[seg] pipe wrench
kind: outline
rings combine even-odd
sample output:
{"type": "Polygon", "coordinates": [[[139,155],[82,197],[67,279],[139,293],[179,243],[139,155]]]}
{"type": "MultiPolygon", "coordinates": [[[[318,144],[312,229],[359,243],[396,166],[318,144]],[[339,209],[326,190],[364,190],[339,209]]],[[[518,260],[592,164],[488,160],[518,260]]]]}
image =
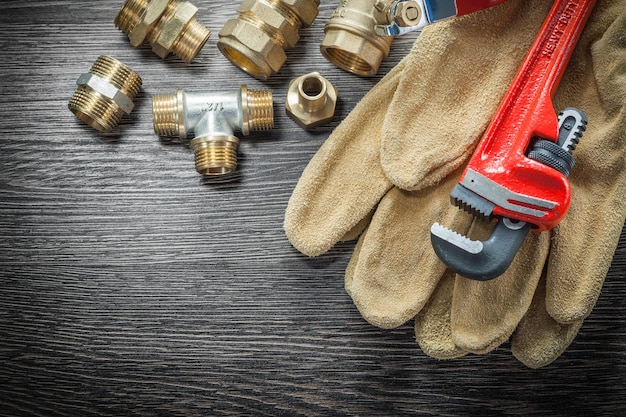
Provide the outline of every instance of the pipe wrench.
{"type": "Polygon", "coordinates": [[[396,36],[405,34],[416,30],[421,31],[425,26],[448,18],[460,16],[491,7],[507,0],[377,0],[374,5],[376,18],[375,32],[380,36],[396,36]]]}
{"type": "Polygon", "coordinates": [[[575,162],[571,154],[586,127],[586,118],[580,110],[569,108],[557,116],[552,105],[552,99],[582,31],[597,0],[556,0],[516,75],[479,143],[458,183],[451,192],[452,203],[478,217],[497,220],[496,226],[487,241],[474,241],[436,223],[431,227],[431,241],[436,254],[452,270],[471,279],[482,280],[493,279],[506,271],[530,230],[541,232],[555,227],[565,215],[570,203],[571,191],[567,177],[575,162]]]}

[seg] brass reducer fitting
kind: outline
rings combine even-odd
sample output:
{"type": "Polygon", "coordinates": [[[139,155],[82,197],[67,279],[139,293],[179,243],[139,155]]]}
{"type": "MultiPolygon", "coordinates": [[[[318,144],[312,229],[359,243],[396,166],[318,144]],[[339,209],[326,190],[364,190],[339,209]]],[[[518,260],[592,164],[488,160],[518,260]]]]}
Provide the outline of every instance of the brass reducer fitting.
{"type": "Polygon", "coordinates": [[[69,102],[68,107],[78,118],[92,127],[102,132],[110,132],[117,126],[123,114],[129,115],[134,107],[134,100],[142,85],[142,80],[138,74],[117,60],[108,56],[100,56],[94,63],[88,73],[81,74],[76,83],[78,87],[69,102]]]}
{"type": "Polygon", "coordinates": [[[388,56],[393,37],[389,36],[380,36],[375,32],[375,27],[378,23],[377,16],[380,12],[375,7],[378,2],[377,0],[343,0],[327,22],[324,29],[325,35],[320,46],[321,52],[327,60],[343,70],[362,76],[372,76],[376,74],[382,61],[388,56]]]}
{"type": "Polygon", "coordinates": [[[333,119],[337,100],[337,90],[335,86],[318,72],[313,72],[296,78],[291,81],[288,90],[285,106],[287,115],[291,118],[301,127],[305,129],[310,129],[324,124],[333,119]]]}
{"type": "Polygon", "coordinates": [[[286,60],[286,50],[295,46],[299,39],[299,28],[310,26],[318,14],[319,0],[243,0],[237,11],[238,17],[227,21],[220,32],[217,45],[222,54],[238,67],[259,80],[266,80],[280,69],[286,60]]]}
{"type": "Polygon", "coordinates": [[[192,61],[203,47],[210,36],[210,31],[195,19],[198,9],[188,1],[168,0],[127,0],[115,19],[115,26],[128,35],[132,46],[137,47],[146,41],[150,43],[154,52],[163,59],[173,52],[184,61],[188,63],[192,61]]]}
{"type": "Polygon", "coordinates": [[[248,90],[244,84],[240,89],[226,92],[190,93],[181,90],[169,95],[154,95],[153,100],[153,122],[155,132],[160,136],[186,138],[189,133],[194,132],[194,139],[189,143],[195,154],[195,164],[197,172],[204,175],[221,175],[234,172],[237,166],[237,149],[240,141],[234,134],[235,129],[241,131],[244,136],[253,131],[269,130],[274,126],[274,119],[272,95],[271,90],[248,90]]]}

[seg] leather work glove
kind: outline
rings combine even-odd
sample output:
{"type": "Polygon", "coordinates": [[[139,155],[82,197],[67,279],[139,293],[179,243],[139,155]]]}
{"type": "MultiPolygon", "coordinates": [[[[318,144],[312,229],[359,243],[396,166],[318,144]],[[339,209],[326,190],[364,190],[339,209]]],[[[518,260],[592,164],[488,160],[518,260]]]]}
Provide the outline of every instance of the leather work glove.
{"type": "Polygon", "coordinates": [[[345,288],[366,321],[383,328],[394,328],[415,317],[416,340],[425,353],[438,359],[491,351],[510,338],[513,355],[529,367],[542,367],[554,361],[569,345],[596,302],[626,218],[626,11],[626,0],[598,2],[579,41],[553,101],[556,110],[573,106],[585,111],[590,124],[574,153],[577,163],[571,174],[572,200],[568,214],[556,228],[544,233],[530,233],[507,272],[490,282],[473,281],[454,274],[438,259],[430,244],[430,226],[436,221],[475,239],[489,232],[490,227],[451,205],[449,195],[510,84],[550,8],[552,2],[511,0],[496,7],[426,27],[408,55],[363,98],[345,120],[339,125],[308,164],[289,201],[283,226],[292,245],[311,257],[323,254],[339,241],[360,236],[346,271],[345,288]]]}

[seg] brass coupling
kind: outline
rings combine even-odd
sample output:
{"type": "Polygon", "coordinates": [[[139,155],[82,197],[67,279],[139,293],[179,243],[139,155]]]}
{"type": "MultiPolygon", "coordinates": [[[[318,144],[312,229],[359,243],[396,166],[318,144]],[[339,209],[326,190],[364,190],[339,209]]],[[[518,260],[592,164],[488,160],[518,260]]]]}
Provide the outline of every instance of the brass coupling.
{"type": "Polygon", "coordinates": [[[139,75],[122,63],[115,59],[108,56],[100,56],[94,63],[88,72],[81,75],[76,82],[78,87],[69,102],[68,107],[78,118],[92,127],[102,132],[110,132],[117,126],[123,114],[129,115],[134,107],[134,100],[142,85],[142,80],[139,75]]]}
{"type": "Polygon", "coordinates": [[[115,26],[128,35],[132,46],[137,47],[146,41],[150,43],[154,52],[163,59],[172,52],[187,63],[192,61],[203,47],[210,36],[210,31],[195,19],[198,9],[188,1],[168,0],[127,0],[115,19],[115,26]]]}
{"type": "Polygon", "coordinates": [[[266,80],[280,69],[287,59],[286,50],[294,47],[298,41],[300,28],[310,26],[318,14],[319,0],[243,0],[237,11],[238,17],[227,21],[220,32],[217,45],[222,54],[235,65],[257,79],[266,80]]]}
{"type": "Polygon", "coordinates": [[[240,141],[234,134],[235,129],[241,131],[243,135],[247,135],[252,131],[261,131],[273,128],[274,118],[272,95],[271,90],[249,90],[244,84],[240,89],[226,92],[197,92],[191,93],[180,90],[173,94],[165,95],[154,95],[153,100],[153,118],[154,130],[159,136],[185,138],[192,132],[194,136],[189,145],[194,150],[196,171],[204,175],[222,175],[234,172],[237,166],[237,151],[240,141]]]}
{"type": "Polygon", "coordinates": [[[318,72],[313,72],[296,78],[291,81],[288,90],[285,106],[287,115],[301,127],[305,129],[310,129],[324,124],[333,119],[337,100],[337,90],[335,86],[318,72]]]}
{"type": "Polygon", "coordinates": [[[376,74],[382,61],[388,56],[393,37],[389,36],[379,36],[376,32],[375,28],[379,23],[376,16],[381,12],[376,9],[383,6],[379,0],[343,0],[327,22],[324,29],[325,34],[320,47],[321,52],[327,60],[343,70],[362,76],[372,76],[376,74]]]}

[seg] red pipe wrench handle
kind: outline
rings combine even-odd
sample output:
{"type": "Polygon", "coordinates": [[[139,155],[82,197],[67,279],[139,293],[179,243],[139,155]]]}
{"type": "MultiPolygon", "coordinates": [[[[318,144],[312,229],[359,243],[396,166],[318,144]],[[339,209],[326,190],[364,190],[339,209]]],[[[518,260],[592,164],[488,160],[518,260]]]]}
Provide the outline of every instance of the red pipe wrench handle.
{"type": "MultiPolygon", "coordinates": [[[[540,138],[556,142],[558,133],[558,121],[551,101],[554,94],[596,0],[556,0],[551,10],[489,126],[486,130],[458,184],[478,197],[494,205],[492,213],[483,213],[531,223],[535,231],[547,230],[557,225],[565,214],[570,204],[571,190],[566,176],[554,169],[526,156],[532,140],[540,138]]],[[[473,208],[474,202],[471,197],[457,203],[473,208]]]]}

